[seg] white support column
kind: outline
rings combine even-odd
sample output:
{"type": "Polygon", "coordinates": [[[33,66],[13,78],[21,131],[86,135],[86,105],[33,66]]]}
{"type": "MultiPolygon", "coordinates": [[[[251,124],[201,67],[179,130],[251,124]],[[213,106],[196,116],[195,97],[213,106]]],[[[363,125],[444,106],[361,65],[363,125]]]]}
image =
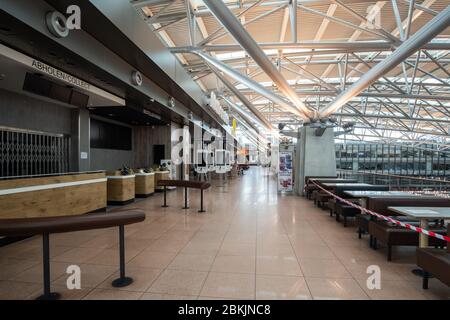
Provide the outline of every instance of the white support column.
{"type": "Polygon", "coordinates": [[[336,176],[336,161],[335,148],[334,133],[332,128],[327,128],[322,136],[315,136],[316,128],[305,126],[300,129],[300,137],[298,140],[296,150],[298,154],[297,170],[296,189],[297,194],[303,195],[305,176],[336,176]]]}

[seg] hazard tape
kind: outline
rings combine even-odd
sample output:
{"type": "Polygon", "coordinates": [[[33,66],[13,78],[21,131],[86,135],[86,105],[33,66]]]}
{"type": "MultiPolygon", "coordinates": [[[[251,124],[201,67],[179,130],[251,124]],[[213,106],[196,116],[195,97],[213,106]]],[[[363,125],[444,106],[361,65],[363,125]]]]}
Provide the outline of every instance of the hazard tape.
{"type": "Polygon", "coordinates": [[[349,205],[362,211],[381,219],[395,224],[402,227],[433,237],[450,243],[450,237],[446,236],[418,227],[416,227],[407,223],[402,222],[380,214],[373,211],[367,209],[347,200],[340,197],[319,185],[316,182],[312,181],[312,183],[322,190],[336,199],[349,205]]]}

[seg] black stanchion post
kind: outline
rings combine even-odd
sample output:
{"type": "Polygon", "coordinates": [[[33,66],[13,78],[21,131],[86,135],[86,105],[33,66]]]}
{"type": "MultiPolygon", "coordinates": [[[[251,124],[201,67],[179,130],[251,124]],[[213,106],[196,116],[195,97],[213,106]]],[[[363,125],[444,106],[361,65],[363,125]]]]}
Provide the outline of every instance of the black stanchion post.
{"type": "Polygon", "coordinates": [[[167,188],[168,187],[164,186],[164,203],[162,207],[168,207],[167,202],[166,204],[167,198],[166,200],[167,194],[167,188]]]}
{"type": "Polygon", "coordinates": [[[115,287],[123,287],[127,286],[133,282],[133,279],[125,276],[125,236],[124,225],[120,225],[119,228],[119,245],[120,253],[119,251],[120,267],[120,275],[118,279],[116,279],[112,282],[112,286],[115,287]]]}
{"type": "Polygon", "coordinates": [[[188,204],[188,196],[187,187],[183,188],[185,189],[184,196],[184,205],[183,209],[189,209],[188,204]]]}
{"type": "Polygon", "coordinates": [[[201,207],[199,211],[197,211],[201,213],[206,211],[204,209],[203,206],[203,189],[201,189],[201,200],[200,198],[201,202],[201,207]]]}
{"type": "Polygon", "coordinates": [[[44,293],[36,299],[39,300],[55,300],[59,299],[60,295],[57,293],[53,293],[51,292],[50,275],[50,257],[49,238],[49,234],[44,232],[43,237],[43,277],[44,293]]]}

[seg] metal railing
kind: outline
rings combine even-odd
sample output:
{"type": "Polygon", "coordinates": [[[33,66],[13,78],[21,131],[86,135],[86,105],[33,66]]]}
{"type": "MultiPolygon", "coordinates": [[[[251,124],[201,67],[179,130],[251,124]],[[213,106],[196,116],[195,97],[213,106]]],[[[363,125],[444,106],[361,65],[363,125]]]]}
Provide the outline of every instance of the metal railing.
{"type": "Polygon", "coordinates": [[[385,185],[389,186],[391,190],[396,190],[409,191],[413,193],[427,194],[440,195],[438,196],[450,197],[450,181],[448,180],[424,178],[412,176],[406,176],[382,173],[378,173],[363,171],[356,171],[338,169],[337,171],[339,178],[356,179],[361,183],[366,183],[376,185],[385,185]]]}

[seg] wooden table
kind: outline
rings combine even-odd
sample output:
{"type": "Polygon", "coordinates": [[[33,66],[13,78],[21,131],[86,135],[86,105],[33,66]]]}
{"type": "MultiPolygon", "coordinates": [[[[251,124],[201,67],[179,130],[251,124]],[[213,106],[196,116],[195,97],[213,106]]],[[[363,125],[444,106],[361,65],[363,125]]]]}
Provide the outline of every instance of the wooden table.
{"type": "MultiPolygon", "coordinates": [[[[388,209],[401,214],[407,216],[411,217],[420,221],[420,227],[424,229],[428,229],[429,225],[428,220],[435,220],[450,219],[450,207],[393,207],[388,207],[388,209]]],[[[420,232],[419,247],[423,248],[428,246],[428,236],[420,232]]]]}
{"type": "Polygon", "coordinates": [[[368,191],[354,190],[345,190],[344,193],[352,197],[361,199],[361,206],[365,208],[367,207],[367,200],[371,198],[419,198],[424,197],[423,195],[415,194],[404,191],[374,191],[366,190],[368,191]]]}
{"type": "Polygon", "coordinates": [[[322,185],[329,188],[340,187],[350,186],[353,187],[364,187],[371,186],[370,184],[362,183],[322,183],[322,185]]]}
{"type": "MultiPolygon", "coordinates": [[[[388,207],[388,209],[393,211],[420,221],[420,227],[428,230],[429,225],[428,221],[433,220],[450,219],[450,207],[395,207],[388,207]]],[[[422,248],[428,247],[428,236],[423,233],[419,233],[419,247],[422,248]]],[[[412,272],[415,275],[423,277],[424,273],[422,269],[413,269],[412,272]]]]}
{"type": "Polygon", "coordinates": [[[338,188],[343,188],[347,187],[351,188],[360,187],[365,187],[365,188],[373,186],[373,185],[368,184],[364,183],[338,183],[332,182],[334,183],[320,183],[324,188],[335,193],[337,187],[338,188]]]}
{"type": "Polygon", "coordinates": [[[310,181],[324,182],[335,183],[356,183],[359,182],[355,179],[334,178],[309,178],[310,181]]]}

